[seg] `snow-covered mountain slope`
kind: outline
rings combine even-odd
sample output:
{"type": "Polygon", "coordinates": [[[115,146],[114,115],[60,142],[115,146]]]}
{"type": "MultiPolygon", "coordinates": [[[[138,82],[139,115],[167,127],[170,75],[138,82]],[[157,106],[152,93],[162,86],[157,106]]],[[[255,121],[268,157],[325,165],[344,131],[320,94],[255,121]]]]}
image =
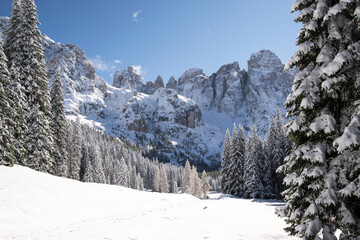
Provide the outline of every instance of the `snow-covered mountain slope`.
{"type": "Polygon", "coordinates": [[[20,240],[43,240],[84,239],[88,240],[111,239],[240,239],[252,240],[259,239],[297,239],[287,236],[283,230],[285,223],[274,214],[275,207],[283,203],[277,202],[238,199],[217,194],[210,194],[212,199],[202,200],[186,194],[164,194],[138,191],[118,186],[79,182],[42,173],[21,166],[7,167],[0,165],[0,239],[5,240],[15,239],[20,240]]]}
{"type": "MultiPolygon", "coordinates": [[[[232,127],[233,123],[242,123],[248,132],[254,123],[258,128],[260,135],[264,136],[272,117],[279,106],[284,114],[283,104],[290,90],[294,72],[284,73],[282,63],[274,53],[264,50],[252,55],[248,63],[248,71],[242,70],[237,62],[223,66],[214,74],[208,76],[200,69],[193,68],[188,70],[177,80],[172,77],[164,89],[164,83],[160,75],[155,82],[145,82],[136,67],[130,67],[126,70],[120,70],[115,73],[113,87],[106,83],[102,78],[98,77],[91,62],[79,47],[71,44],[56,43],[47,36],[43,34],[43,44],[49,79],[51,85],[56,68],[60,66],[63,82],[66,113],[70,117],[80,114],[85,122],[96,126],[111,135],[138,144],[149,151],[149,156],[161,156],[181,165],[188,158],[191,163],[197,165],[199,170],[203,168],[217,168],[220,164],[220,158],[225,130],[232,127]]],[[[0,31],[4,30],[9,19],[2,17],[0,21],[0,31]]]]}

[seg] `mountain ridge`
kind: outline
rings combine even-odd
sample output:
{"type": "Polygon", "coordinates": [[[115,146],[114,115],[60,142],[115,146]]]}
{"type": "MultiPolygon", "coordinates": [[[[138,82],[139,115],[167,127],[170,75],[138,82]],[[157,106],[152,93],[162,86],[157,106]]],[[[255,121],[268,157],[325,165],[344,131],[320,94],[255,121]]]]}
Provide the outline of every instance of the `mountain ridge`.
{"type": "MultiPolygon", "coordinates": [[[[248,133],[254,123],[257,127],[260,135],[265,136],[269,124],[278,107],[285,113],[283,104],[291,88],[294,72],[283,73],[284,66],[276,55],[267,49],[251,55],[248,65],[248,70],[241,69],[237,62],[223,65],[214,73],[208,76],[201,69],[193,68],[188,70],[178,79],[171,77],[165,86],[163,79],[159,76],[155,82],[145,82],[139,72],[132,65],[126,70],[118,70],[114,75],[113,87],[97,75],[95,69],[83,50],[76,45],[57,43],[43,34],[43,45],[50,87],[54,76],[56,68],[60,66],[63,84],[66,113],[70,119],[80,115],[83,122],[92,125],[108,134],[141,146],[149,157],[158,157],[162,160],[169,161],[175,164],[183,164],[187,158],[200,169],[217,169],[220,165],[223,139],[226,128],[232,128],[232,123],[241,123],[248,133]]],[[[0,21],[0,28],[3,32],[9,19],[2,17],[0,21]]]]}

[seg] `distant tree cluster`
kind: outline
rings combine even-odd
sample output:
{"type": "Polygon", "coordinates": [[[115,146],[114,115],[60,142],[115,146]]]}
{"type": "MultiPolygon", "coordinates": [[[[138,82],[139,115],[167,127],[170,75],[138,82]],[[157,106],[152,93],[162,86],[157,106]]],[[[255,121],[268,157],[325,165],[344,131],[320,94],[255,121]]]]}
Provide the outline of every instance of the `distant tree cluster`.
{"type": "Polygon", "coordinates": [[[204,169],[202,173],[201,180],[200,178],[195,166],[191,167],[189,161],[187,160],[185,164],[185,171],[183,180],[183,184],[182,189],[183,187],[183,192],[194,195],[195,196],[201,198],[207,198],[208,190],[209,192],[210,187],[207,174],[204,169]]]}
{"type": "Polygon", "coordinates": [[[285,133],[283,121],[278,109],[276,115],[272,120],[267,137],[264,142],[259,137],[255,126],[253,127],[252,134],[246,139],[243,128],[240,124],[238,129],[235,124],[230,138],[230,130],[226,131],[222,156],[220,179],[221,192],[244,198],[273,198],[277,199],[281,198],[281,193],[284,189],[283,183],[283,174],[276,172],[277,168],[282,165],[286,156],[290,153],[292,145],[285,133]]]}

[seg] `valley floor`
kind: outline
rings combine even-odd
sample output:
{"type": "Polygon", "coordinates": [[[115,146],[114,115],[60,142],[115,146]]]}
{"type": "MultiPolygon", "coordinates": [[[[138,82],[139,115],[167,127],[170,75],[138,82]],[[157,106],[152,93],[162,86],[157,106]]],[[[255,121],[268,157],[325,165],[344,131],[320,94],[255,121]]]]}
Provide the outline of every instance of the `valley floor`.
{"type": "Polygon", "coordinates": [[[0,240],[8,240],[12,239],[19,240],[115,240],[130,239],[134,240],[149,239],[182,239],[237,239],[250,240],[257,239],[261,240],[274,239],[298,239],[288,237],[284,231],[285,223],[274,214],[275,207],[283,203],[278,202],[238,199],[216,193],[210,193],[211,199],[201,200],[187,194],[164,194],[138,191],[117,186],[78,182],[41,173],[19,166],[15,166],[11,168],[0,166],[0,240]]]}

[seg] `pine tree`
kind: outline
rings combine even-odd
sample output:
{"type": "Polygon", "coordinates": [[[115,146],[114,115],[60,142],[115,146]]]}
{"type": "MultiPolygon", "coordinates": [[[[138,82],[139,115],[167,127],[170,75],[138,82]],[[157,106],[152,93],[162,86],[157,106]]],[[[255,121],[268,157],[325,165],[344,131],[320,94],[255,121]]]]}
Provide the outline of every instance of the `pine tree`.
{"type": "Polygon", "coordinates": [[[137,180],[136,168],[134,165],[132,168],[131,166],[131,171],[129,171],[130,175],[130,187],[133,189],[137,189],[137,188],[139,184],[137,181],[138,179],[137,180]]]}
{"type": "Polygon", "coordinates": [[[185,164],[185,173],[184,180],[182,185],[183,191],[184,192],[191,195],[193,187],[193,182],[192,173],[189,161],[188,159],[185,164]]]}
{"type": "Polygon", "coordinates": [[[12,118],[15,121],[12,121],[13,127],[12,127],[15,140],[15,153],[14,151],[15,159],[15,163],[22,165],[26,165],[27,152],[26,147],[26,138],[28,129],[26,123],[28,116],[28,110],[23,86],[20,83],[20,78],[18,70],[13,63],[10,69],[10,76],[11,82],[8,87],[10,100],[12,98],[12,106],[11,104],[12,112],[12,118]]]}
{"type": "Polygon", "coordinates": [[[81,169],[81,173],[83,173],[79,176],[81,177],[81,181],[86,182],[94,182],[93,177],[93,171],[90,156],[90,152],[88,144],[83,144],[82,149],[81,169]]]}
{"type": "Polygon", "coordinates": [[[276,170],[284,164],[284,158],[290,154],[292,148],[292,144],[286,134],[284,127],[283,120],[280,114],[280,110],[278,108],[274,121],[275,125],[276,139],[275,143],[277,144],[275,148],[276,149],[272,157],[271,166],[271,170],[273,182],[273,186],[274,194],[278,197],[276,198],[281,198],[281,194],[285,189],[283,182],[284,178],[284,174],[276,170]]]}
{"type": "Polygon", "coordinates": [[[335,239],[334,232],[338,227],[344,234],[356,238],[359,234],[359,214],[353,211],[359,209],[358,179],[359,175],[359,156],[358,152],[360,139],[358,102],[359,96],[359,86],[358,82],[360,53],[359,14],[359,0],[342,1],[298,0],[292,5],[292,10],[301,12],[294,20],[303,24],[297,39],[298,50],[285,66],[288,68],[296,66],[299,71],[295,78],[291,93],[287,99],[288,117],[292,119],[288,125],[288,132],[295,145],[295,150],[286,159],[286,163],[279,169],[286,175],[285,180],[288,188],[285,192],[286,205],[278,211],[280,215],[286,217],[286,222],[290,225],[285,229],[292,235],[297,235],[306,239],[318,239],[321,231],[324,239],[335,239]]]}
{"type": "Polygon", "coordinates": [[[60,68],[58,68],[53,81],[53,85],[51,91],[51,101],[53,121],[52,122],[52,128],[54,133],[55,147],[55,162],[57,170],[56,173],[59,176],[66,177],[68,172],[67,165],[68,160],[66,150],[66,138],[67,130],[66,132],[67,122],[65,112],[64,101],[62,87],[62,83],[60,73],[60,68]]]}
{"type": "Polygon", "coordinates": [[[246,151],[247,152],[245,161],[244,174],[244,196],[249,198],[263,198],[263,186],[261,176],[261,170],[260,165],[263,151],[262,142],[260,138],[257,134],[257,130],[254,124],[252,132],[252,136],[249,138],[248,145],[246,151]]]}
{"type": "MultiPolygon", "coordinates": [[[[70,144],[71,151],[70,152],[71,154],[68,161],[69,178],[76,180],[80,180],[80,171],[82,148],[82,133],[79,115],[76,120],[75,124],[72,130],[72,140],[70,144]]],[[[92,150],[92,164],[94,164],[95,158],[99,157],[100,156],[95,156],[94,150],[93,152],[92,150]]],[[[93,179],[95,180],[96,175],[93,175],[93,179]]]]}
{"type": "Polygon", "coordinates": [[[15,0],[13,5],[14,7],[10,21],[10,26],[6,43],[6,50],[9,60],[9,67],[13,64],[19,68],[20,78],[20,82],[25,89],[26,100],[30,110],[27,120],[28,131],[27,142],[28,162],[30,166],[37,167],[37,170],[53,173],[55,170],[53,165],[54,143],[50,125],[52,118],[51,114],[50,95],[42,44],[42,37],[38,28],[38,20],[36,7],[33,0],[27,0],[17,1],[15,0]],[[36,140],[32,134],[33,132],[47,133],[41,137],[38,133],[36,140]],[[40,119],[34,119],[34,117],[40,117],[40,119]],[[33,112],[36,110],[40,112],[37,113],[33,112]],[[42,161],[37,163],[33,161],[42,161]]]}
{"type": "Polygon", "coordinates": [[[129,187],[129,177],[128,179],[129,174],[128,167],[125,161],[124,157],[122,157],[120,161],[120,181],[119,179],[118,184],[125,187],[129,187]]]}
{"type": "Polygon", "coordinates": [[[193,183],[193,188],[192,195],[197,196],[195,197],[203,198],[202,191],[201,179],[199,178],[197,170],[195,166],[192,166],[192,173],[193,183]]]}
{"type": "Polygon", "coordinates": [[[208,178],[207,173],[203,170],[201,179],[202,193],[203,198],[207,198],[208,196],[208,192],[210,188],[210,186],[208,182],[208,178]]]}
{"type": "Polygon", "coordinates": [[[50,150],[43,146],[46,144],[49,146],[53,143],[49,141],[48,135],[50,131],[46,131],[47,127],[45,126],[47,123],[46,119],[42,112],[39,110],[39,106],[36,104],[33,105],[31,110],[29,116],[32,120],[30,125],[28,127],[28,132],[27,151],[28,153],[27,166],[35,170],[53,174],[55,172],[55,168],[53,159],[51,155],[52,151],[48,151],[50,150]]]}
{"type": "Polygon", "coordinates": [[[136,176],[137,180],[137,188],[135,188],[141,191],[144,190],[143,178],[141,176],[139,172],[136,176]]]}
{"type": "Polygon", "coordinates": [[[106,178],[104,172],[102,163],[102,159],[101,155],[100,148],[99,146],[95,146],[93,151],[92,158],[92,177],[94,182],[97,183],[106,183],[106,178]]]}
{"type": "Polygon", "coordinates": [[[158,165],[157,167],[156,165],[155,170],[153,177],[152,190],[156,192],[160,192],[160,171],[158,165]]]}
{"type": "Polygon", "coordinates": [[[171,187],[171,191],[169,192],[174,193],[178,193],[178,186],[175,176],[175,174],[173,174],[172,176],[171,187]]]}
{"type": "Polygon", "coordinates": [[[20,43],[20,38],[23,34],[22,25],[23,21],[22,14],[21,0],[13,0],[12,7],[12,11],[10,19],[8,26],[5,31],[6,33],[6,39],[4,45],[4,50],[6,55],[7,55],[9,62],[8,66],[11,67],[15,62],[19,62],[22,57],[23,52],[18,48],[20,43]]]}
{"type": "Polygon", "coordinates": [[[163,193],[168,193],[169,191],[169,186],[167,177],[166,172],[163,164],[160,169],[160,192],[163,193]]]}
{"type": "Polygon", "coordinates": [[[234,126],[232,137],[232,143],[231,162],[230,169],[232,170],[231,173],[229,181],[230,181],[230,193],[234,195],[235,196],[242,197],[244,189],[243,190],[244,184],[244,174],[245,152],[245,143],[246,141],[244,132],[243,128],[240,124],[239,126],[239,130],[237,130],[235,123],[234,126]]]}
{"type": "Polygon", "coordinates": [[[10,83],[10,76],[7,66],[7,59],[3,51],[1,37],[0,40],[0,165],[4,165],[11,166],[15,163],[15,147],[16,145],[14,137],[13,121],[11,117],[12,110],[11,105],[13,104],[9,96],[9,91],[8,87],[10,83]]]}
{"type": "Polygon", "coordinates": [[[231,166],[231,159],[232,147],[229,129],[227,129],[225,136],[223,152],[222,153],[222,160],[221,165],[220,178],[221,192],[224,193],[230,193],[230,188],[229,184],[231,180],[232,179],[229,179],[230,172],[232,171],[231,166]]]}

